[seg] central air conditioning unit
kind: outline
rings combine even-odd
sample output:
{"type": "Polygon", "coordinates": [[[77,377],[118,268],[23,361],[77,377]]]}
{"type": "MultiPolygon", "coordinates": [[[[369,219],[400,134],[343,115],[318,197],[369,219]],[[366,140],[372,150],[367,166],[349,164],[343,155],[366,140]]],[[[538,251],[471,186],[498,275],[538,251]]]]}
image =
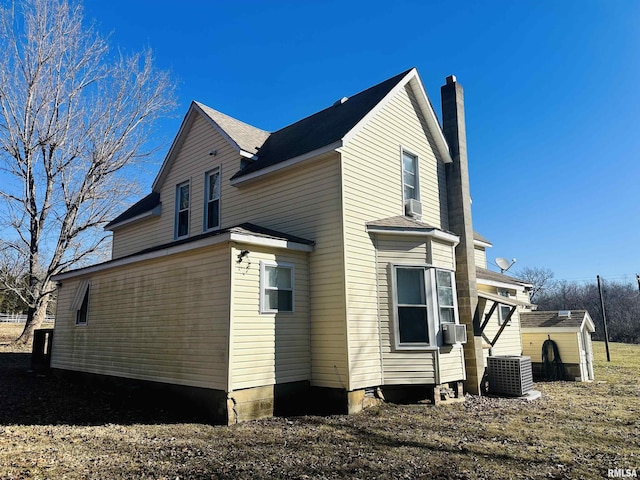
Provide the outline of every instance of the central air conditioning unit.
{"type": "Polygon", "coordinates": [[[531,363],[531,358],[527,356],[490,356],[488,359],[488,372],[489,392],[492,393],[513,396],[522,396],[533,390],[533,379],[531,363]]]}
{"type": "Polygon", "coordinates": [[[452,345],[458,343],[466,343],[467,341],[466,326],[457,324],[449,323],[443,323],[442,325],[443,343],[447,345],[452,345]]]}
{"type": "Polygon", "coordinates": [[[408,199],[405,204],[405,215],[412,217],[420,217],[422,214],[422,206],[419,200],[413,199],[408,199]]]}

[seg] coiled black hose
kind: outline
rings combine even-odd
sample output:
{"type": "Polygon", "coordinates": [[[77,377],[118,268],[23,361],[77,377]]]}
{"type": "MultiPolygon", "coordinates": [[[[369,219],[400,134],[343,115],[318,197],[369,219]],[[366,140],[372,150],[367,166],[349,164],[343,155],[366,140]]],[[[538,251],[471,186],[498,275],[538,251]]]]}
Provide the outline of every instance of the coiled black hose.
{"type": "Polygon", "coordinates": [[[565,371],[563,362],[562,362],[557,344],[549,338],[542,344],[542,377],[546,380],[550,381],[559,380],[565,380],[565,371]]]}

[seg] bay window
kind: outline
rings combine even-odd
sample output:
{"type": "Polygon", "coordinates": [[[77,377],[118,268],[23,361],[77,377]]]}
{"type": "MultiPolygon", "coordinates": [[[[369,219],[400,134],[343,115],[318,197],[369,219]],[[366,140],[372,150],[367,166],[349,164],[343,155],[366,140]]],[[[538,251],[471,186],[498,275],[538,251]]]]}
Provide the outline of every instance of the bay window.
{"type": "Polygon", "coordinates": [[[396,348],[407,348],[433,347],[439,344],[438,340],[441,323],[456,323],[458,318],[454,276],[453,272],[428,266],[394,265],[392,269],[395,306],[395,322],[396,348]]]}

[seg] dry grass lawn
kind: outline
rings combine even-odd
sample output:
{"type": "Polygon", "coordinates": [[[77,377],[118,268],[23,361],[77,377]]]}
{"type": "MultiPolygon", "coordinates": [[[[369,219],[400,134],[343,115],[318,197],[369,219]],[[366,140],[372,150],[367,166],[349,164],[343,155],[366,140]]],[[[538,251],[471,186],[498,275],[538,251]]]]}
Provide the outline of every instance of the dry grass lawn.
{"type": "MultiPolygon", "coordinates": [[[[607,469],[630,468],[640,472],[640,345],[612,344],[612,363],[604,361],[604,344],[596,343],[596,381],[588,384],[563,382],[536,384],[543,398],[530,403],[518,400],[468,396],[466,403],[437,407],[426,404],[379,406],[353,416],[275,418],[228,427],[210,426],[156,407],[146,408],[132,400],[63,383],[53,377],[28,374],[29,355],[0,346],[0,479],[44,478],[155,478],[249,479],[260,478],[319,479],[517,478],[607,478],[607,469]]],[[[6,334],[6,327],[0,326],[0,344],[6,334]]]]}

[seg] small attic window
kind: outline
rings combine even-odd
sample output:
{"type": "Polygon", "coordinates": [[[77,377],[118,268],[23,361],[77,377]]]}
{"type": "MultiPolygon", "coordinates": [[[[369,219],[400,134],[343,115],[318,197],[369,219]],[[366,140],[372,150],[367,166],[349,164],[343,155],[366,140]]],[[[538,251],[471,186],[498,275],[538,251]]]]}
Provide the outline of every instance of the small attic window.
{"type": "Polygon", "coordinates": [[[571,318],[571,311],[569,310],[560,310],[558,313],[558,317],[571,318]]]}

